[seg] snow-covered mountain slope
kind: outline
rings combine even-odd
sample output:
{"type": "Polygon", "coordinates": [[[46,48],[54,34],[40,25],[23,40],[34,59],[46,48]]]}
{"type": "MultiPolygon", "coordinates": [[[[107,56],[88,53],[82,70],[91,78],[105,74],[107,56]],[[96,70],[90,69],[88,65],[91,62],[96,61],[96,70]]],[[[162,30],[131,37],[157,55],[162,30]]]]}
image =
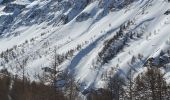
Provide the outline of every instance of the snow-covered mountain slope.
{"type": "Polygon", "coordinates": [[[33,79],[35,74],[42,74],[42,67],[48,67],[51,63],[51,58],[54,52],[55,47],[59,56],[59,66],[64,70],[66,69],[75,76],[76,80],[83,84],[83,90],[90,87],[97,88],[103,87],[106,83],[105,76],[110,76],[114,73],[118,73],[124,77],[128,76],[129,69],[133,68],[134,76],[144,70],[143,64],[150,58],[158,58],[162,52],[164,52],[163,57],[166,56],[168,60],[165,77],[167,81],[170,80],[170,73],[168,69],[169,59],[168,51],[170,50],[170,14],[167,12],[170,8],[170,2],[167,0],[37,0],[33,1],[23,0],[16,0],[16,1],[3,4],[0,5],[0,52],[2,52],[0,59],[0,68],[6,68],[15,74],[20,74],[21,72],[16,69],[19,65],[24,59],[28,59],[26,70],[29,76],[33,79]]]}

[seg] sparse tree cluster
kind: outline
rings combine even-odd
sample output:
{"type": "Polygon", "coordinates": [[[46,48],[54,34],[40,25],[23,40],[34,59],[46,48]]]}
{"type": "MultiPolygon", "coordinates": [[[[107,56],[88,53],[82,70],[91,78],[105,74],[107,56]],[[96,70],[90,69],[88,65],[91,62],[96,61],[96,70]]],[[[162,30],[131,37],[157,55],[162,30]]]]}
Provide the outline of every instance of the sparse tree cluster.
{"type": "Polygon", "coordinates": [[[127,33],[126,31],[130,25],[134,22],[128,21],[127,23],[121,26],[118,32],[116,32],[116,34],[110,39],[106,41],[105,41],[103,49],[98,53],[97,63],[100,63],[102,65],[106,63],[107,63],[122,50],[123,50],[123,49],[126,45],[130,39],[139,38],[140,38],[142,34],[141,34],[134,32],[129,32],[127,33]]]}
{"type": "MultiPolygon", "coordinates": [[[[47,71],[43,76],[38,76],[40,82],[35,82],[30,81],[29,77],[26,76],[26,71],[25,67],[27,66],[27,61],[28,63],[29,58],[26,58],[22,60],[17,60],[17,64],[19,68],[20,67],[22,74],[22,76],[17,75],[13,75],[9,73],[7,69],[2,69],[0,72],[2,74],[0,78],[0,93],[1,97],[4,100],[80,100],[78,99],[77,99],[79,94],[79,84],[75,81],[74,77],[67,72],[67,73],[60,70],[59,66],[62,62],[62,56],[59,56],[56,51],[56,49],[55,48],[53,58],[51,64],[51,65],[47,71]],[[65,93],[65,94],[63,93],[64,91],[65,93]]],[[[70,53],[73,53],[73,51],[69,51],[68,54],[70,57],[70,53]]],[[[75,49],[77,50],[81,48],[81,46],[79,46],[75,49]]]]}
{"type": "MultiPolygon", "coordinates": [[[[170,88],[169,84],[167,84],[165,79],[164,77],[164,73],[159,69],[160,65],[158,64],[159,65],[154,64],[153,59],[150,59],[145,63],[144,68],[145,66],[147,70],[141,73],[136,77],[134,79],[133,74],[133,70],[134,69],[130,68],[126,81],[123,77],[122,79],[118,74],[113,75],[115,76],[111,78],[109,75],[109,77],[105,76],[109,79],[108,87],[104,89],[100,89],[94,92],[90,92],[90,97],[88,97],[88,100],[106,100],[107,97],[107,100],[169,100],[170,98],[170,88]]],[[[134,61],[134,58],[136,57],[132,57],[132,61],[134,61]]]]}
{"type": "Polygon", "coordinates": [[[51,87],[52,86],[46,85],[43,84],[45,83],[36,82],[32,82],[28,79],[25,79],[25,83],[23,84],[23,80],[16,76],[15,77],[13,80],[10,76],[2,75],[1,74],[0,83],[0,94],[1,100],[66,100],[63,93],[61,91],[57,96],[58,99],[54,99],[53,96],[54,94],[55,96],[55,93],[51,87]],[[23,91],[23,86],[24,84],[25,89],[23,91]]]}

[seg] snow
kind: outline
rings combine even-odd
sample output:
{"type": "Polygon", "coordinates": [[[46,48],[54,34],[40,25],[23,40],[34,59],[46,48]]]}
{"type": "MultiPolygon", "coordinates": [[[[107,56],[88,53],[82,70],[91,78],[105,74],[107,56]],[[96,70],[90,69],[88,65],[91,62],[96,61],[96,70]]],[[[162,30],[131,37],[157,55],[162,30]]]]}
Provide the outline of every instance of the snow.
{"type": "Polygon", "coordinates": [[[0,5],[3,1],[4,0],[0,0],[0,5]]]}
{"type": "Polygon", "coordinates": [[[12,3],[23,5],[26,5],[30,3],[30,1],[28,0],[16,0],[12,3]]]}
{"type": "MultiPolygon", "coordinates": [[[[62,69],[69,68],[70,73],[74,73],[76,80],[87,85],[82,89],[86,89],[90,87],[97,88],[104,87],[106,82],[101,79],[102,74],[108,71],[113,67],[115,68],[118,63],[120,67],[118,70],[122,76],[126,77],[130,68],[133,67],[136,71],[134,77],[138,74],[145,70],[142,66],[147,59],[153,57],[157,57],[162,50],[167,50],[170,46],[166,42],[170,40],[170,28],[170,19],[169,15],[164,15],[164,12],[170,8],[170,3],[168,3],[163,0],[137,0],[125,8],[118,10],[112,11],[108,11],[105,8],[101,8],[98,6],[99,2],[95,1],[91,3],[82,10],[76,10],[72,14],[73,9],[71,8],[66,11],[62,11],[50,12],[50,14],[55,14],[55,18],[59,18],[60,14],[64,13],[65,15],[69,15],[70,18],[75,17],[68,22],[69,23],[58,25],[48,25],[48,21],[46,20],[39,24],[26,25],[22,25],[18,27],[11,33],[8,32],[0,38],[0,52],[4,51],[11,48],[15,45],[19,45],[23,44],[27,40],[29,41],[33,38],[36,40],[33,43],[29,42],[29,44],[23,47],[26,52],[18,57],[21,58],[27,56],[35,56],[35,59],[30,61],[27,67],[28,71],[27,71],[31,78],[34,79],[33,75],[38,72],[42,73],[41,66],[48,66],[50,62],[49,61],[51,55],[54,47],[57,47],[57,54],[63,54],[72,49],[77,47],[77,45],[82,45],[82,48],[74,53],[72,58],[71,57],[61,64],[62,69]],[[125,46],[122,51],[117,54],[112,60],[96,69],[93,69],[93,65],[95,62],[99,52],[102,50],[104,42],[114,36],[119,29],[120,26],[130,20],[131,20],[135,23],[129,27],[131,28],[128,31],[132,30],[136,32],[142,32],[143,36],[138,39],[131,40],[128,42],[128,46],[125,46]],[[136,61],[134,65],[129,65],[133,56],[137,56],[139,53],[144,55],[143,61],[136,61]],[[87,20],[78,22],[77,23],[76,18],[83,13],[87,13],[91,15],[87,20]],[[20,33],[16,36],[12,34],[12,33],[20,33]],[[44,47],[45,42],[50,45],[44,47]],[[36,54],[37,51],[41,57],[37,57],[39,56],[34,54],[36,54]],[[42,36],[41,33],[47,33],[42,36]],[[77,16],[72,16],[75,14],[77,16]]],[[[22,3],[27,4],[26,10],[32,9],[36,6],[40,8],[37,9],[41,9],[51,1],[35,1],[31,3],[27,1],[20,1],[16,0],[17,3],[22,3]]],[[[169,73],[168,71],[166,77],[168,82],[170,82],[169,73]]],[[[117,4],[121,4],[125,0],[119,0],[117,4]]],[[[15,26],[18,21],[11,23],[15,26]]],[[[26,13],[27,11],[23,12],[19,17],[26,13]]],[[[49,7],[44,9],[48,11],[49,7]]],[[[0,14],[4,15],[1,10],[0,14]]],[[[9,64],[5,64],[6,68],[9,64]]]]}
{"type": "Polygon", "coordinates": [[[26,6],[27,9],[33,8],[33,7],[38,5],[40,1],[35,1],[26,6]]]}

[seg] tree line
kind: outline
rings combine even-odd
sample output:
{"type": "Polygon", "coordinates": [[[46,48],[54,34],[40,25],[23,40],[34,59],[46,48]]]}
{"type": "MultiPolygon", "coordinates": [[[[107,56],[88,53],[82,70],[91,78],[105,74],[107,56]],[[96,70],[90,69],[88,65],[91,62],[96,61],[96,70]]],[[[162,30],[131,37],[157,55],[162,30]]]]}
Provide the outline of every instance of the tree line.
{"type": "Polygon", "coordinates": [[[88,100],[169,100],[170,98],[170,85],[168,84],[167,83],[164,77],[164,73],[158,68],[161,66],[158,66],[153,63],[153,59],[149,59],[143,68],[147,70],[141,73],[136,77],[134,78],[132,75],[132,69],[130,69],[126,80],[119,75],[120,74],[115,74],[114,77],[108,77],[109,82],[106,88],[97,90],[98,91],[91,91],[88,95],[88,100]]]}
{"type": "MultiPolygon", "coordinates": [[[[48,67],[51,69],[45,72],[41,76],[37,76],[39,79],[39,81],[32,81],[27,77],[25,75],[23,70],[23,75],[22,77],[9,73],[7,69],[1,69],[0,72],[0,96],[2,100],[82,100],[81,96],[80,95],[80,84],[75,80],[73,75],[66,71],[61,70],[59,67],[58,57],[56,52],[54,52],[54,56],[52,60],[52,64],[48,67]]],[[[134,78],[132,74],[133,70],[134,69],[130,69],[126,80],[118,74],[115,74],[114,77],[105,77],[108,79],[108,83],[106,87],[107,88],[103,88],[96,90],[92,90],[85,94],[87,100],[169,100],[170,98],[170,87],[166,82],[165,78],[164,77],[164,73],[160,70],[160,66],[158,66],[153,63],[153,59],[150,59],[146,62],[144,66],[146,70],[144,71],[134,78]]],[[[23,66],[25,65],[24,63],[23,66]]]]}

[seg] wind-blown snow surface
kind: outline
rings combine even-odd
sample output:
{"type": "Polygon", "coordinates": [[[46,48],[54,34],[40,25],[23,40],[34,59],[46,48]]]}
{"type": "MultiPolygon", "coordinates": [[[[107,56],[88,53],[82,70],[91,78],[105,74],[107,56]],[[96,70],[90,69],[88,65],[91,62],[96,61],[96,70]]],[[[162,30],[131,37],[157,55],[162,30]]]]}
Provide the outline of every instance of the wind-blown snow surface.
{"type": "MultiPolygon", "coordinates": [[[[0,35],[1,33],[0,42],[0,52],[2,52],[13,47],[14,45],[18,46],[17,51],[17,58],[11,60],[6,64],[3,59],[0,59],[0,68],[7,67],[12,73],[20,73],[12,67],[16,65],[16,61],[24,59],[26,57],[30,57],[26,68],[29,76],[33,79],[35,74],[42,72],[42,67],[47,67],[51,63],[50,59],[53,52],[54,48],[57,48],[57,54],[64,54],[68,51],[75,48],[79,45],[81,45],[81,49],[76,50],[73,55],[60,64],[61,69],[68,69],[72,73],[73,73],[77,81],[84,84],[83,90],[90,87],[95,88],[105,87],[104,86],[106,82],[102,77],[105,73],[111,71],[111,69],[119,66],[118,72],[123,76],[127,76],[130,66],[135,69],[135,73],[140,73],[144,68],[142,67],[145,61],[149,58],[158,56],[161,50],[166,50],[170,48],[170,45],[166,42],[170,41],[170,15],[163,14],[170,8],[170,3],[165,0],[135,0],[131,3],[123,7],[113,8],[102,6],[102,1],[106,2],[108,0],[92,0],[94,1],[86,0],[65,0],[61,1],[51,0],[37,0],[39,1],[27,2],[23,3],[15,3],[26,6],[24,8],[20,9],[14,7],[15,10],[11,12],[4,12],[4,6],[0,4],[0,24],[1,28],[0,35]],[[125,24],[129,21],[133,22],[125,32],[137,32],[143,35],[139,38],[132,39],[127,42],[126,46],[124,46],[122,51],[118,53],[107,63],[101,66],[99,64],[95,69],[94,66],[98,65],[96,60],[100,51],[103,49],[105,41],[106,41],[113,37],[119,29],[121,25],[125,24]],[[143,55],[143,61],[136,61],[133,65],[129,64],[133,56],[137,56],[139,54],[143,55]],[[3,21],[8,20],[11,18],[11,22],[3,21]],[[8,27],[5,28],[1,25],[5,25],[8,27]],[[24,42],[27,40],[29,42],[24,42]]],[[[121,5],[124,0],[120,1],[117,0],[115,7],[121,5]]],[[[169,76],[167,70],[166,80],[170,80],[169,76]]]]}

